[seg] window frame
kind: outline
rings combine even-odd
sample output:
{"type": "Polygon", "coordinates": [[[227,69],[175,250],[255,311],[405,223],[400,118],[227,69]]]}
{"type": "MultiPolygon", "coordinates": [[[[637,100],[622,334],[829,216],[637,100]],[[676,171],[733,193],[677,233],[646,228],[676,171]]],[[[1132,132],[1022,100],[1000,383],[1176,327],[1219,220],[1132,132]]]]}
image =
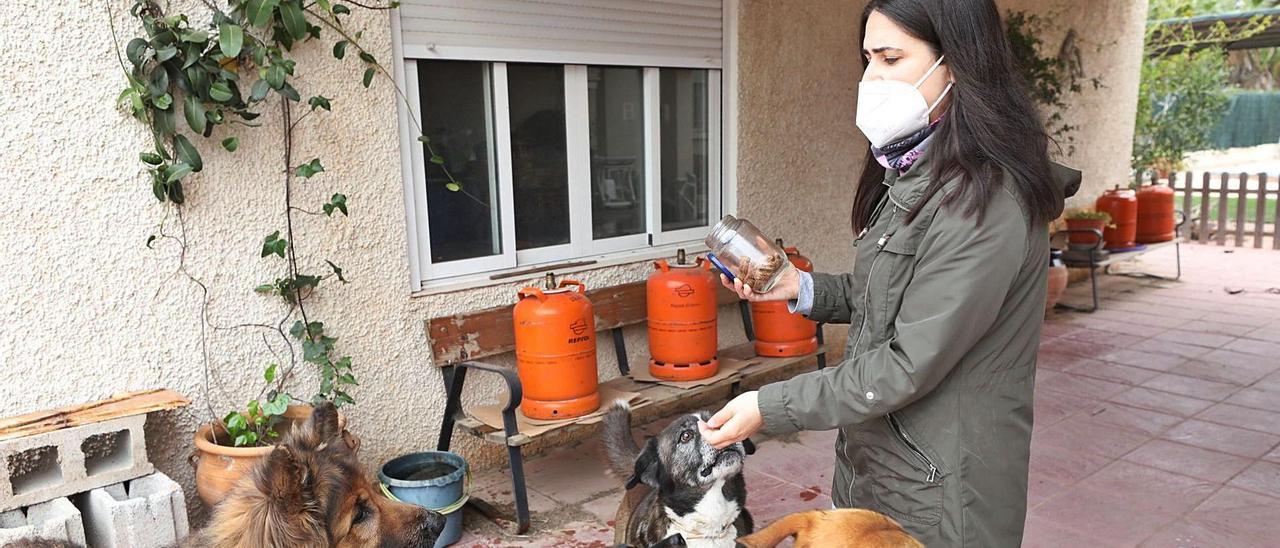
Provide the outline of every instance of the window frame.
{"type": "MultiPolygon", "coordinates": [[[[733,99],[724,83],[733,77],[723,73],[732,70],[727,62],[723,68],[677,66],[668,68],[706,70],[707,200],[706,225],[669,231],[662,231],[660,81],[662,66],[638,66],[626,58],[610,64],[608,58],[594,59],[590,66],[635,66],[643,70],[644,162],[646,232],[597,240],[593,239],[588,64],[555,62],[564,67],[567,165],[569,191],[570,243],[534,249],[516,250],[515,217],[507,62],[437,56],[408,58],[400,39],[399,16],[392,15],[395,81],[405,93],[399,98],[398,113],[411,289],[416,292],[474,277],[489,280],[489,276],[548,264],[584,260],[611,262],[633,256],[638,258],[682,243],[697,248],[710,227],[731,209],[728,201],[734,196],[733,182],[726,179],[725,159],[735,151],[725,150],[732,121],[723,110],[724,103],[733,99]],[[414,128],[422,127],[417,61],[446,60],[479,62],[486,64],[486,97],[490,151],[494,156],[498,231],[501,254],[436,263],[432,261],[425,182],[428,164],[414,128]]],[[[726,38],[726,52],[731,48],[726,38]]]]}

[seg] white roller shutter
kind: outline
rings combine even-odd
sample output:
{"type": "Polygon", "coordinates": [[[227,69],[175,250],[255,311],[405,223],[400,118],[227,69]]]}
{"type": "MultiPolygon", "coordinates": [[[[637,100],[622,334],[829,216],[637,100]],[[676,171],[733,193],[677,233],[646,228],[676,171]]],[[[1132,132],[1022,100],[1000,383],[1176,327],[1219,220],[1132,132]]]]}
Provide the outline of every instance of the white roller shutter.
{"type": "Polygon", "coordinates": [[[404,0],[399,11],[401,35],[404,57],[412,59],[457,59],[494,61],[718,68],[722,66],[722,0],[404,0]]]}

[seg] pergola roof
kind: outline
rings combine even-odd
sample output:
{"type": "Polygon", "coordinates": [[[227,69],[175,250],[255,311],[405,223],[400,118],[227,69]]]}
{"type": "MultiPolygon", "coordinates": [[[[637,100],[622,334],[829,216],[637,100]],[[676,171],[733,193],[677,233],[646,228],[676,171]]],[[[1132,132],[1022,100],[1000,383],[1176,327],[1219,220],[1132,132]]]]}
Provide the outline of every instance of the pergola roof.
{"type": "MultiPolygon", "coordinates": [[[[1197,36],[1207,35],[1212,28],[1220,22],[1225,24],[1228,29],[1235,30],[1243,28],[1255,17],[1271,17],[1270,22],[1264,30],[1245,39],[1228,41],[1223,44],[1228,50],[1256,49],[1274,47],[1280,47],[1280,7],[1200,16],[1186,18],[1168,19],[1150,22],[1151,25],[1178,27],[1190,24],[1197,36]]],[[[1174,46],[1162,51],[1162,53],[1175,53],[1180,50],[1182,46],[1174,46]]],[[[1203,42],[1200,47],[1208,46],[1213,42],[1203,42]]]]}

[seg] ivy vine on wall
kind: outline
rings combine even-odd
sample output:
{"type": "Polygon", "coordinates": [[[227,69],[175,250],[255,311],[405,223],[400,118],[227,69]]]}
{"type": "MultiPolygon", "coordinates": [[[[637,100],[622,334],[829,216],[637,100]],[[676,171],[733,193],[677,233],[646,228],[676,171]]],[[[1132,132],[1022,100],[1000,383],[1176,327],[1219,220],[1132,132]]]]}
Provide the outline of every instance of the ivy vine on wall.
{"type": "MultiPolygon", "coordinates": [[[[354,58],[363,66],[360,81],[367,89],[379,75],[395,82],[390,72],[361,44],[362,33],[347,26],[353,9],[394,10],[400,3],[366,4],[351,0],[339,4],[328,0],[228,0],[222,5],[202,0],[210,15],[198,22],[188,14],[170,13],[156,1],[135,0],[129,14],[140,23],[141,34],[125,41],[120,61],[128,82],[118,102],[151,132],[152,143],[138,155],[148,174],[152,194],[165,208],[157,232],[145,241],[149,248],[160,239],[176,241],[181,251],[179,270],[204,293],[200,324],[207,380],[210,370],[205,328],[223,329],[208,323],[209,286],[184,268],[188,249],[182,211],[188,206],[186,190],[204,168],[202,152],[217,146],[235,154],[242,134],[262,125],[259,119],[274,108],[281,129],[282,226],[263,238],[259,256],[282,262],[282,275],[252,290],[279,298],[284,310],[282,321],[244,324],[235,328],[257,328],[275,332],[288,347],[289,365],[281,375],[268,365],[267,384],[250,406],[266,395],[265,401],[277,402],[293,372],[300,348],[302,361],[318,368],[320,383],[311,401],[329,400],[338,405],[355,403],[349,388],[358,385],[351,356],[341,355],[331,329],[308,310],[307,302],[323,285],[347,283],[342,267],[327,259],[319,272],[302,265],[311,263],[300,259],[295,225],[297,215],[347,216],[350,212],[347,195],[337,191],[324,203],[309,208],[295,203],[295,184],[322,176],[326,171],[322,158],[297,158],[294,149],[294,135],[310,115],[332,111],[333,101],[322,93],[304,93],[294,76],[299,72],[295,52],[323,41],[338,61],[354,58]],[[216,142],[210,138],[219,125],[232,134],[216,142]]],[[[445,173],[449,191],[462,190],[426,137],[421,137],[430,159],[445,173]]],[[[404,93],[396,87],[398,99],[408,102],[404,93]]],[[[117,52],[122,40],[116,35],[117,52]]]]}

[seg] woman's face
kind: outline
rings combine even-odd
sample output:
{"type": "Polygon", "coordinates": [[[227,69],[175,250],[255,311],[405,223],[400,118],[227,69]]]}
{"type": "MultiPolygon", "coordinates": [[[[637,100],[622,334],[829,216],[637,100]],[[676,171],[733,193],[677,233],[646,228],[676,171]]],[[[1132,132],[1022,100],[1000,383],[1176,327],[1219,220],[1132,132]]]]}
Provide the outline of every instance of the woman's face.
{"type": "MultiPolygon", "coordinates": [[[[868,18],[863,44],[862,54],[869,62],[863,75],[862,81],[895,80],[915,85],[938,59],[928,43],[909,34],[893,21],[878,11],[872,11],[868,18]]],[[[930,106],[942,95],[952,77],[945,60],[918,88],[930,106]]],[[[930,121],[936,120],[946,109],[947,102],[945,101],[931,112],[930,121]]]]}

